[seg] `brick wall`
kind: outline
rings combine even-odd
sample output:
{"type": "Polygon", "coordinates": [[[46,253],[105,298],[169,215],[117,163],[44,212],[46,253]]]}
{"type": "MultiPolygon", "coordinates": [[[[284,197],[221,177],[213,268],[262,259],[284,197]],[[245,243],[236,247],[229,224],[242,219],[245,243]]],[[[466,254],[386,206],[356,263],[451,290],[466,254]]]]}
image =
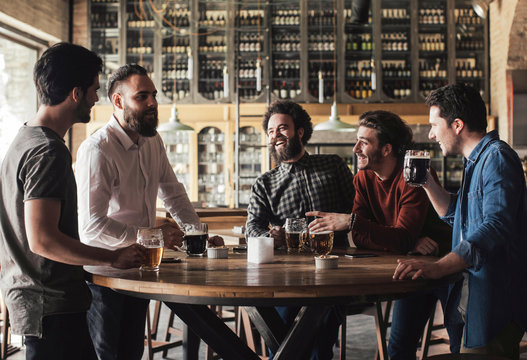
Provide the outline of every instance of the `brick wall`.
{"type": "Polygon", "coordinates": [[[498,117],[498,125],[500,136],[503,140],[510,142],[511,138],[507,99],[507,70],[514,69],[527,69],[527,56],[525,38],[527,23],[527,0],[495,0],[490,5],[490,61],[491,65],[490,74],[491,104],[490,102],[491,114],[498,117]]]}

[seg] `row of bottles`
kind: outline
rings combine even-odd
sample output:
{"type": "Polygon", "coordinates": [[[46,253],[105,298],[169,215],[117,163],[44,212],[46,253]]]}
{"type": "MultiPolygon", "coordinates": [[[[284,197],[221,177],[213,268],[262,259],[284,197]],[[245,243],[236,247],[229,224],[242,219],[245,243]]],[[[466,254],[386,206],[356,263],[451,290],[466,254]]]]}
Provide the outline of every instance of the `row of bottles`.
{"type": "Polygon", "coordinates": [[[172,62],[167,61],[164,65],[163,68],[162,74],[163,79],[166,78],[177,79],[179,80],[188,79],[188,64],[185,62],[178,62],[175,64],[172,62]]]}
{"type": "Polygon", "coordinates": [[[240,79],[251,79],[256,77],[257,70],[257,66],[256,65],[257,61],[255,60],[247,60],[245,61],[241,61],[239,65],[239,69],[238,70],[240,79]]]}
{"type": "Polygon", "coordinates": [[[116,38],[110,38],[101,37],[94,39],[92,42],[92,50],[96,51],[98,54],[109,55],[113,55],[118,54],[118,39],[116,38]]]}
{"type": "Polygon", "coordinates": [[[410,63],[403,60],[389,60],[385,61],[382,61],[382,69],[384,78],[411,78],[411,67],[410,63]]]}
{"type": "Polygon", "coordinates": [[[128,12],[128,16],[127,25],[130,28],[151,28],[155,27],[155,21],[152,16],[149,12],[146,12],[139,14],[134,10],[128,12]]]}
{"type": "Polygon", "coordinates": [[[127,37],[127,54],[153,54],[153,40],[140,35],[139,33],[129,33],[127,37]]]}
{"type": "Polygon", "coordinates": [[[473,25],[482,25],[483,23],[482,18],[476,15],[472,7],[468,7],[464,8],[454,9],[454,15],[456,20],[456,24],[473,25]]]}
{"type": "Polygon", "coordinates": [[[162,44],[162,49],[163,53],[182,53],[187,54],[190,49],[190,40],[188,36],[184,37],[177,37],[175,43],[173,37],[164,38],[162,44]]]}
{"type": "Polygon", "coordinates": [[[293,99],[301,94],[300,83],[299,81],[275,81],[273,84],[273,93],[277,98],[284,99],[293,99]]]}
{"type": "Polygon", "coordinates": [[[190,27],[190,16],[191,18],[190,10],[188,6],[182,6],[178,3],[176,3],[174,8],[166,8],[163,16],[165,21],[174,26],[179,27],[190,27]]]}
{"type": "Polygon", "coordinates": [[[346,91],[348,95],[355,99],[366,99],[372,96],[373,92],[371,82],[366,80],[360,81],[351,81],[346,83],[346,91]]]}
{"type": "Polygon", "coordinates": [[[226,191],[224,169],[225,137],[219,128],[212,127],[206,127],[198,135],[198,200],[209,204],[222,205],[226,205],[226,191]]]}
{"type": "Polygon", "coordinates": [[[463,59],[456,59],[456,77],[461,78],[480,78],[483,76],[483,72],[482,68],[477,66],[476,59],[472,58],[465,58],[463,59]]]}
{"type": "Polygon", "coordinates": [[[432,7],[432,6],[428,7],[420,8],[418,12],[418,23],[426,25],[430,24],[437,25],[439,24],[442,25],[446,23],[445,16],[445,9],[437,5],[432,7]]]}
{"type": "Polygon", "coordinates": [[[400,80],[394,81],[386,80],[383,85],[383,89],[384,93],[391,98],[396,99],[402,99],[409,96],[411,93],[411,80],[400,80]]]}
{"type": "Polygon", "coordinates": [[[91,25],[92,29],[95,28],[118,28],[118,11],[107,11],[103,8],[97,8],[97,7],[92,10],[91,15],[91,25]]]}
{"type": "Polygon", "coordinates": [[[434,59],[436,60],[430,59],[419,59],[419,74],[421,79],[438,79],[436,78],[447,79],[447,74],[446,63],[439,58],[434,59]]]}
{"type": "Polygon", "coordinates": [[[419,34],[418,39],[419,37],[419,51],[445,51],[446,47],[445,44],[445,35],[441,33],[428,33],[426,34],[419,34]]]}
{"type": "Polygon", "coordinates": [[[257,52],[261,51],[262,46],[263,38],[260,34],[254,33],[243,33],[239,35],[239,52],[257,52]]]}
{"type": "Polygon", "coordinates": [[[372,41],[371,34],[366,33],[362,33],[356,34],[348,34],[346,42],[346,51],[371,51],[374,47],[372,41]]]}
{"type": "Polygon", "coordinates": [[[200,10],[199,23],[200,26],[225,26],[226,22],[226,11],[222,10],[205,10],[201,11],[200,10]]]}
{"type": "Polygon", "coordinates": [[[240,80],[238,86],[238,90],[241,98],[248,99],[252,99],[258,96],[260,93],[257,89],[256,85],[256,81],[252,81],[240,80]]]}
{"type": "Polygon", "coordinates": [[[433,90],[446,85],[448,84],[448,80],[444,80],[434,79],[436,80],[424,81],[420,81],[419,86],[419,94],[420,94],[422,98],[426,98],[430,93],[433,90]]]}
{"type": "Polygon", "coordinates": [[[273,69],[273,77],[278,78],[292,78],[296,79],[300,78],[300,59],[294,60],[278,59],[274,60],[273,69]]]}
{"type": "Polygon", "coordinates": [[[314,9],[308,11],[308,26],[333,26],[335,22],[335,13],[333,9],[319,10],[312,10],[314,9]]]}
{"type": "Polygon", "coordinates": [[[225,36],[221,36],[207,35],[209,36],[199,38],[199,51],[204,53],[208,52],[217,53],[225,53],[227,50],[227,48],[225,36]]]}
{"type": "Polygon", "coordinates": [[[176,83],[176,87],[174,91],[174,81],[168,78],[162,80],[162,90],[165,95],[168,99],[175,100],[179,101],[185,99],[190,93],[190,88],[188,80],[178,81],[176,83]]]}
{"type": "Polygon", "coordinates": [[[285,10],[283,9],[279,9],[272,13],[271,24],[274,25],[300,25],[300,9],[289,9],[285,10]]]}
{"type": "Polygon", "coordinates": [[[263,25],[264,23],[264,11],[262,10],[239,10],[237,18],[239,26],[252,26],[263,25]]]}
{"type": "Polygon", "coordinates": [[[210,60],[208,61],[200,62],[199,75],[199,79],[222,79],[225,66],[225,60],[210,60]]]}
{"type": "Polygon", "coordinates": [[[335,51],[334,33],[326,32],[321,34],[310,34],[308,40],[308,51],[335,51]]]}
{"type": "Polygon", "coordinates": [[[409,47],[408,42],[409,35],[405,32],[399,32],[395,33],[385,33],[381,34],[382,48],[385,51],[408,51],[409,47]]]}
{"type": "Polygon", "coordinates": [[[410,22],[410,15],[409,11],[405,8],[384,8],[381,10],[382,22],[385,25],[408,25],[410,22]]]}
{"type": "Polygon", "coordinates": [[[224,89],[223,82],[221,81],[212,82],[200,81],[199,86],[198,84],[200,94],[205,98],[211,100],[218,100],[224,98],[224,89]]]}
{"type": "Polygon", "coordinates": [[[301,50],[300,40],[301,41],[299,33],[281,33],[277,32],[276,34],[273,34],[272,41],[272,50],[277,51],[288,52],[292,51],[295,52],[301,50]]]}
{"type": "Polygon", "coordinates": [[[372,61],[366,60],[360,60],[358,61],[352,61],[347,64],[346,75],[346,79],[363,78],[371,78],[372,72],[373,72],[372,61]]]}
{"type": "Polygon", "coordinates": [[[456,50],[467,51],[480,51],[484,50],[484,41],[482,37],[478,38],[471,34],[458,34],[456,37],[456,50]]]}

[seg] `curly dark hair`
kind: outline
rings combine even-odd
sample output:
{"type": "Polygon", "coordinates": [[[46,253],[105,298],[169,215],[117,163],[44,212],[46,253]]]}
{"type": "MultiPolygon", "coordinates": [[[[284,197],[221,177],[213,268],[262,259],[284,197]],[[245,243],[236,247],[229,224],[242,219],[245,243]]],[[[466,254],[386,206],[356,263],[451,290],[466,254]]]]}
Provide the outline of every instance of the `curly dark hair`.
{"type": "Polygon", "coordinates": [[[95,77],[102,71],[102,59],[95,53],[81,46],[65,42],[61,42],[54,45],[47,49],[36,63],[33,72],[33,76],[40,102],[44,105],[57,105],[63,102],[71,91],[76,87],[80,87],[85,95],[87,90],[94,82],[95,77]]]}
{"type": "Polygon", "coordinates": [[[377,137],[379,142],[379,146],[383,146],[386,144],[391,144],[395,156],[399,159],[404,158],[405,153],[412,145],[413,132],[409,126],[396,114],[388,111],[380,110],[364,112],[359,119],[359,126],[362,126],[377,130],[377,137]]]}
{"type": "Polygon", "coordinates": [[[293,120],[295,127],[295,132],[300,128],[304,128],[304,134],[301,140],[305,146],[313,134],[313,126],[309,114],[298,104],[292,101],[288,100],[280,100],[271,104],[268,109],[264,116],[262,123],[263,130],[267,132],[268,125],[270,117],[275,114],[283,114],[291,116],[293,120]]]}
{"type": "Polygon", "coordinates": [[[112,94],[116,92],[119,85],[122,81],[124,81],[133,74],[142,75],[148,76],[146,69],[138,64],[133,63],[131,64],[126,64],[120,67],[112,73],[108,80],[107,88],[108,90],[108,97],[111,101],[112,94]]]}
{"type": "Polygon", "coordinates": [[[444,118],[449,126],[457,118],[461,119],[467,127],[469,131],[485,133],[487,126],[487,113],[485,104],[479,92],[471,86],[459,83],[461,84],[450,84],[432,91],[428,96],[425,102],[428,107],[437,106],[440,111],[440,117],[444,118]]]}

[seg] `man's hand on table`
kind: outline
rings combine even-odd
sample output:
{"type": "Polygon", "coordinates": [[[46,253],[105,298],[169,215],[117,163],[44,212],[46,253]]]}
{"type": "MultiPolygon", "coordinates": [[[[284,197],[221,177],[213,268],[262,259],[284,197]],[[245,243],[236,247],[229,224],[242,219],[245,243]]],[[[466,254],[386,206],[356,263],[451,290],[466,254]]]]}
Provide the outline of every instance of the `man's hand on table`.
{"type": "Polygon", "coordinates": [[[216,235],[208,238],[208,246],[211,247],[220,247],[225,245],[224,242],[223,238],[220,236],[216,235]]]}
{"type": "Polygon", "coordinates": [[[176,247],[181,247],[183,243],[184,232],[183,232],[176,223],[167,222],[158,227],[162,229],[163,235],[164,247],[169,249],[173,249],[177,250],[176,247]]]}
{"type": "Polygon", "coordinates": [[[411,253],[424,255],[437,255],[439,250],[439,246],[438,246],[437,242],[436,242],[430,238],[425,236],[426,237],[419,238],[414,248],[411,252],[411,253]]]}
{"type": "Polygon", "coordinates": [[[469,267],[465,260],[455,253],[451,252],[437,261],[432,262],[414,259],[397,259],[398,264],[393,275],[393,279],[404,279],[410,276],[413,281],[419,278],[437,279],[453,273],[459,272],[469,267]]]}
{"type": "Polygon", "coordinates": [[[274,247],[276,248],[287,245],[286,244],[285,237],[285,228],[284,228],[280,226],[273,226],[269,231],[269,236],[273,238],[274,238],[274,247]]]}
{"type": "Polygon", "coordinates": [[[309,212],[306,212],[305,216],[312,217],[318,217],[309,224],[309,230],[314,232],[329,231],[341,231],[348,230],[350,223],[351,214],[336,213],[332,213],[317,211],[313,211],[309,212]]]}
{"type": "Polygon", "coordinates": [[[136,268],[142,265],[144,261],[146,254],[146,249],[142,246],[138,244],[133,244],[129,246],[113,251],[114,258],[111,263],[112,267],[121,269],[136,268]]]}

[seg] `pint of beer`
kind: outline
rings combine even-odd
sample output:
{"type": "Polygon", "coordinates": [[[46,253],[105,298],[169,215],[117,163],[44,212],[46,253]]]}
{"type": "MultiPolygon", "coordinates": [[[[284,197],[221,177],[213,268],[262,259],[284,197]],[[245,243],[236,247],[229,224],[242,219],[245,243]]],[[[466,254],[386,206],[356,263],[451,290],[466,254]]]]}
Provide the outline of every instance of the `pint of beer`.
{"type": "Polygon", "coordinates": [[[203,256],[206,251],[207,242],[208,238],[208,224],[203,223],[196,225],[184,225],[184,232],[185,230],[184,240],[186,247],[186,252],[188,256],[203,256]]]}
{"type": "Polygon", "coordinates": [[[416,150],[407,150],[405,155],[404,162],[404,166],[403,173],[405,181],[409,186],[419,187],[425,184],[430,166],[430,155],[428,151],[416,150]]]}
{"type": "Polygon", "coordinates": [[[286,218],[285,229],[286,243],[287,245],[288,253],[299,253],[306,239],[307,235],[307,224],[305,218],[286,218]]]}
{"type": "Polygon", "coordinates": [[[140,228],[137,233],[137,243],[138,243],[146,248],[146,253],[145,262],[141,265],[140,269],[148,271],[159,271],[159,267],[163,256],[163,245],[164,247],[162,231],[160,228],[140,228]]]}
{"type": "Polygon", "coordinates": [[[309,232],[309,240],[310,246],[313,252],[317,255],[324,256],[328,255],[331,251],[333,246],[334,232],[332,231],[324,231],[320,232],[309,232]]]}

